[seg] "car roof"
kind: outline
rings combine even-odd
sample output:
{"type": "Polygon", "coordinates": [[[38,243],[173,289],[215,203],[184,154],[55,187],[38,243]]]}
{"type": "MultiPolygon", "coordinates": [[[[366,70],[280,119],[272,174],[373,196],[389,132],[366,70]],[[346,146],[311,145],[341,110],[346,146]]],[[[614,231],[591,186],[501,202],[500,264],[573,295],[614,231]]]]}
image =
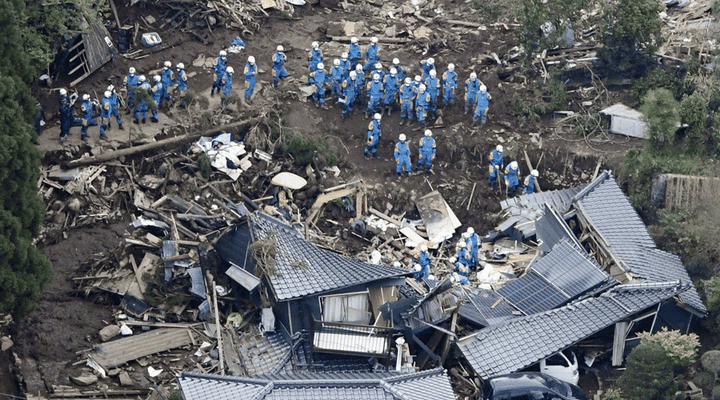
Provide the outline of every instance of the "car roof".
{"type": "Polygon", "coordinates": [[[550,378],[540,373],[534,372],[520,372],[518,373],[514,373],[498,376],[488,379],[488,384],[491,385],[494,391],[501,391],[518,388],[547,388],[550,378]]]}

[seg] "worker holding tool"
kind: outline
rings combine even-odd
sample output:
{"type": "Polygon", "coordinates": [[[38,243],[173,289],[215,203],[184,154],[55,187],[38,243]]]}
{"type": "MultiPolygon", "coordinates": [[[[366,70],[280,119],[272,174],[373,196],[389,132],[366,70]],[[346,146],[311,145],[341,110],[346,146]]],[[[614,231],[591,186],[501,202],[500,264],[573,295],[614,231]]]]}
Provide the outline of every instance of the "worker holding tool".
{"type": "Polygon", "coordinates": [[[504,167],[503,152],[503,145],[497,145],[495,150],[491,151],[489,158],[489,171],[488,184],[490,187],[494,186],[497,180],[498,175],[498,171],[504,167]]]}
{"type": "Polygon", "coordinates": [[[539,175],[539,174],[538,170],[534,169],[533,169],[530,174],[526,177],[524,181],[524,185],[523,189],[525,194],[530,194],[534,193],[536,180],[539,175]]]}
{"type": "Polygon", "coordinates": [[[382,117],[378,112],[374,116],[373,120],[371,120],[368,126],[367,135],[367,142],[366,147],[364,151],[364,155],[365,159],[369,159],[371,154],[374,159],[378,159],[376,147],[380,137],[381,136],[380,123],[382,117]]]}
{"type": "Polygon", "coordinates": [[[275,53],[272,58],[273,65],[272,69],[273,81],[273,86],[277,87],[279,83],[279,79],[289,76],[289,75],[284,66],[285,61],[287,60],[287,56],[285,55],[283,45],[278,45],[275,53]]]}
{"type": "Polygon", "coordinates": [[[510,197],[514,196],[519,185],[518,177],[519,169],[517,161],[512,161],[505,169],[505,174],[504,179],[506,187],[506,196],[510,197]]]}

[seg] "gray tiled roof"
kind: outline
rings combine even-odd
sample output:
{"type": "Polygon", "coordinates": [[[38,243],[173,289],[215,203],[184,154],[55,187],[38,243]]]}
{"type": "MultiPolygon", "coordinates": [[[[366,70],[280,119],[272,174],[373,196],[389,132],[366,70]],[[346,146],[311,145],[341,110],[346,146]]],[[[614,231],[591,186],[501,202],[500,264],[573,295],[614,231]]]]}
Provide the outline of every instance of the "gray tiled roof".
{"type": "Polygon", "coordinates": [[[543,253],[549,253],[552,249],[560,240],[565,239],[573,241],[579,246],[581,245],[579,241],[574,234],[562,216],[555,211],[546,207],[542,216],[535,222],[536,230],[536,235],[539,246],[543,253]]]}
{"type": "Polygon", "coordinates": [[[235,377],[184,372],[178,379],[179,384],[185,400],[308,400],[331,399],[394,400],[451,400],[455,398],[448,376],[442,368],[420,372],[406,373],[387,372],[383,373],[371,373],[299,374],[235,377]]]}
{"type": "Polygon", "coordinates": [[[342,256],[333,252],[321,249],[306,240],[298,230],[274,218],[262,213],[256,213],[251,219],[251,225],[254,239],[271,237],[275,239],[277,253],[275,257],[275,263],[278,273],[269,278],[274,293],[279,301],[301,298],[308,295],[321,293],[383,279],[411,275],[410,271],[404,269],[387,266],[371,264],[354,259],[342,256]]]}
{"type": "Polygon", "coordinates": [[[247,374],[271,374],[279,372],[290,360],[292,356],[292,341],[279,323],[279,327],[275,332],[263,334],[253,331],[243,334],[239,339],[238,356],[246,370],[247,374]]]}
{"type": "Polygon", "coordinates": [[[568,302],[588,291],[610,281],[614,281],[583,249],[576,246],[573,242],[563,239],[553,247],[551,251],[541,258],[537,258],[530,264],[528,273],[498,289],[497,292],[513,305],[528,315],[548,310],[568,302]]]}
{"type": "Polygon", "coordinates": [[[480,288],[479,287],[471,288],[457,287],[456,294],[460,297],[464,298],[468,301],[463,302],[459,309],[459,315],[463,318],[481,326],[488,326],[497,324],[502,321],[515,317],[514,313],[520,313],[514,307],[494,291],[480,288]]]}
{"type": "Polygon", "coordinates": [[[631,273],[633,277],[640,281],[659,282],[677,279],[692,286],[680,298],[699,315],[703,316],[707,312],[683,264],[677,256],[657,249],[643,222],[609,171],[604,171],[599,177],[575,196],[575,206],[588,222],[592,224],[607,242],[611,250],[631,273]]]}
{"type": "Polygon", "coordinates": [[[688,287],[677,282],[646,284],[628,284],[616,286],[601,295],[574,302],[559,308],[511,320],[503,324],[486,328],[457,342],[458,347],[478,375],[483,378],[516,371],[527,367],[565,348],[596,333],[618,321],[633,315],[676,295],[688,287]]]}
{"type": "MultiPolygon", "coordinates": [[[[555,210],[562,214],[568,210],[572,204],[572,199],[583,187],[583,185],[577,187],[535,193],[507,199],[500,202],[501,208],[509,213],[509,219],[513,220],[517,228],[522,232],[524,237],[529,237],[535,235],[535,222],[543,213],[544,208],[546,204],[555,210]]],[[[507,228],[507,224],[502,224],[495,230],[503,231],[507,228]]]]}

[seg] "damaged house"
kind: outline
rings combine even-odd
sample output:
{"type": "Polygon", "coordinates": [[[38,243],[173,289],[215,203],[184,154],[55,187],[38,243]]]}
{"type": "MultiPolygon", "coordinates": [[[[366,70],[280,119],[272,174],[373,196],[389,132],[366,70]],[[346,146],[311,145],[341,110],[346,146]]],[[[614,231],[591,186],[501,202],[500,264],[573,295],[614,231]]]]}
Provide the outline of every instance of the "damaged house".
{"type": "Polygon", "coordinates": [[[657,249],[644,224],[609,171],[605,171],[585,187],[522,196],[503,203],[511,218],[500,226],[511,236],[535,237],[540,250],[522,276],[493,291],[481,289],[472,290],[459,311],[463,320],[482,329],[457,341],[458,350],[479,377],[484,378],[525,369],[562,350],[583,344],[586,349],[601,343],[612,343],[612,365],[621,366],[626,350],[638,342],[635,333],[643,331],[656,332],[663,326],[687,332],[693,319],[705,317],[706,310],[679,257],[657,249]]]}

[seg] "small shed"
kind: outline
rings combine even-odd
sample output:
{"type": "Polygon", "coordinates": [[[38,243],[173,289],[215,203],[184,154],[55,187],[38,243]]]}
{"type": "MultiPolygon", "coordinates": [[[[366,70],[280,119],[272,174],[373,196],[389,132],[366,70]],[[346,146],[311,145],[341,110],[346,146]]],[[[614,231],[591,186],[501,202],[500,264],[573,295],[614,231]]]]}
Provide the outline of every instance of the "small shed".
{"type": "Polygon", "coordinates": [[[89,26],[87,30],[81,33],[81,40],[76,43],[73,47],[69,49],[70,59],[68,60],[70,71],[67,75],[72,75],[79,71],[83,74],[69,84],[72,87],[76,85],[112,59],[117,55],[117,51],[114,46],[109,33],[102,23],[98,22],[89,26]]]}
{"type": "Polygon", "coordinates": [[[610,132],[623,135],[644,139],[648,139],[647,126],[643,119],[643,114],[640,112],[624,105],[625,104],[618,103],[600,111],[601,114],[610,116],[610,132]]]}

